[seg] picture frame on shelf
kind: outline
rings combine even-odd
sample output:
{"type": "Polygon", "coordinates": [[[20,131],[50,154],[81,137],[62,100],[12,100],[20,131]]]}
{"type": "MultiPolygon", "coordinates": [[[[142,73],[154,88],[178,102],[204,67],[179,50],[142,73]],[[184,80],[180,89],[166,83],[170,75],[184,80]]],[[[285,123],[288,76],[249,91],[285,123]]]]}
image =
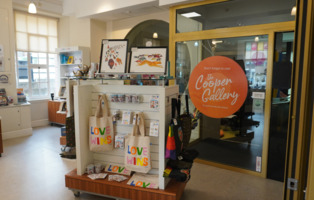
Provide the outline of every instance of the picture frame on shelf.
{"type": "Polygon", "coordinates": [[[166,74],[167,63],[168,57],[168,48],[166,47],[135,47],[131,49],[129,71],[129,73],[136,73],[155,74],[166,74]]]}
{"type": "Polygon", "coordinates": [[[99,73],[115,74],[116,73],[124,73],[128,70],[126,70],[127,64],[127,56],[128,40],[124,39],[118,40],[112,40],[104,39],[102,40],[101,49],[100,62],[99,69],[99,73]]]}
{"type": "Polygon", "coordinates": [[[58,94],[60,98],[65,98],[65,94],[66,88],[65,86],[60,86],[59,93],[60,94],[58,94]]]}
{"type": "Polygon", "coordinates": [[[69,56],[67,62],[67,64],[73,64],[74,62],[74,57],[73,56],[69,56]]]}

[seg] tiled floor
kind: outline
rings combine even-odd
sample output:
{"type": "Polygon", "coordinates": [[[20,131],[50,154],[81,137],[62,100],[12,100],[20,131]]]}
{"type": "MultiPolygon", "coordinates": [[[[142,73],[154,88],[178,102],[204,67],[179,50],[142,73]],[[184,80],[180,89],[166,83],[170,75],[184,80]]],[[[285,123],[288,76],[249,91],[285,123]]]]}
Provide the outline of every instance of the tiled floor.
{"type": "MultiPolygon", "coordinates": [[[[60,132],[60,128],[54,127],[42,127],[34,129],[33,136],[7,140],[4,141],[4,152],[0,160],[0,200],[57,200],[90,199],[97,200],[106,198],[83,193],[79,198],[75,198],[72,192],[65,187],[64,178],[64,174],[75,168],[76,162],[75,160],[59,158],[60,150],[59,140],[60,132]]],[[[282,183],[253,176],[230,171],[209,166],[195,163],[192,169],[192,178],[188,183],[182,198],[184,200],[206,199],[217,200],[278,200],[282,199],[283,185],[282,183]]]]}

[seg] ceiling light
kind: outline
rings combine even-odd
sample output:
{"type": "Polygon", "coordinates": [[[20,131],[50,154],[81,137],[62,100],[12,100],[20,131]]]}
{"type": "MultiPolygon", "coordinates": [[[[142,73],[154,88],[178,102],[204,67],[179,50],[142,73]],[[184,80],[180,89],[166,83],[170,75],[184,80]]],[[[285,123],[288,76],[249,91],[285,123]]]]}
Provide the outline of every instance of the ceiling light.
{"type": "Polygon", "coordinates": [[[257,42],[259,41],[259,37],[255,37],[254,41],[255,39],[255,42],[257,42]]]}
{"type": "Polygon", "coordinates": [[[33,1],[31,1],[28,7],[28,12],[34,14],[38,13],[37,12],[36,6],[35,5],[33,1]]]}
{"type": "Polygon", "coordinates": [[[183,16],[188,18],[197,17],[201,16],[201,14],[194,12],[188,12],[190,13],[186,13],[180,14],[183,16]]]}
{"type": "Polygon", "coordinates": [[[156,32],[153,33],[153,38],[158,38],[158,33],[156,32]]]}
{"type": "Polygon", "coordinates": [[[294,16],[296,15],[296,6],[294,6],[291,11],[291,15],[294,16]]]}

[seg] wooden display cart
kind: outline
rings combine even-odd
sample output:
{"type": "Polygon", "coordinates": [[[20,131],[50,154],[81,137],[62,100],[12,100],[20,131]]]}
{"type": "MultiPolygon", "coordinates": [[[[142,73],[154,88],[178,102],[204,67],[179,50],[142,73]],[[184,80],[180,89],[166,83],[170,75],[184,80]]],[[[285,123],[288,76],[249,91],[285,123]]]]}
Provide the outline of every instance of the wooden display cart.
{"type": "MultiPolygon", "coordinates": [[[[168,184],[170,179],[162,177],[166,165],[165,156],[165,141],[171,116],[171,98],[176,98],[178,95],[178,86],[145,86],[123,85],[74,85],[74,114],[75,122],[76,144],[77,169],[69,173],[65,176],[66,186],[77,194],[77,192],[84,192],[108,196],[117,198],[136,199],[179,199],[184,191],[185,184],[172,181],[168,184]],[[152,169],[147,173],[152,174],[157,174],[159,178],[159,189],[146,189],[127,185],[125,180],[123,183],[111,182],[107,180],[93,180],[88,178],[84,173],[88,164],[95,163],[111,164],[124,165],[124,149],[115,149],[111,151],[99,153],[94,153],[89,150],[89,117],[95,113],[96,106],[99,94],[106,94],[109,101],[110,112],[119,111],[122,116],[123,111],[130,111],[134,113],[140,112],[144,112],[146,135],[148,135],[149,131],[150,122],[155,121],[159,122],[159,137],[151,137],[151,149],[152,169]],[[117,94],[139,95],[140,99],[140,103],[132,103],[110,102],[110,96],[117,94]],[[158,96],[159,108],[150,108],[150,98],[158,96]]],[[[133,125],[123,125],[118,120],[114,126],[115,130],[115,134],[124,135],[131,133],[133,125]]]]}
{"type": "Polygon", "coordinates": [[[64,101],[57,101],[59,100],[51,101],[51,99],[48,103],[48,117],[51,124],[58,124],[65,125],[66,121],[66,112],[58,112],[60,109],[60,104],[66,102],[64,101]]]}

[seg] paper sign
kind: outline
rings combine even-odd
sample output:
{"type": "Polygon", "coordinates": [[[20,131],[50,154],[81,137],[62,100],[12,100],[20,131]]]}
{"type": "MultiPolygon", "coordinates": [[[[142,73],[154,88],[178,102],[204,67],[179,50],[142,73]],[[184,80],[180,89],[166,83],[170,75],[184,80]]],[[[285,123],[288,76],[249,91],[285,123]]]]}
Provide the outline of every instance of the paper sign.
{"type": "Polygon", "coordinates": [[[265,99],[265,92],[252,92],[252,98],[259,99],[265,99]]]}
{"type": "Polygon", "coordinates": [[[132,124],[131,123],[131,112],[129,111],[124,111],[122,116],[122,120],[121,124],[126,125],[132,124]]]}
{"type": "Polygon", "coordinates": [[[150,100],[150,104],[149,104],[151,109],[153,109],[157,110],[159,107],[159,96],[158,95],[154,95],[152,96],[151,96],[150,100]]]}
{"type": "Polygon", "coordinates": [[[190,76],[189,83],[189,93],[193,103],[198,110],[207,116],[215,118],[222,118],[233,114],[238,111],[243,104],[247,96],[248,88],[248,82],[245,73],[239,64],[233,60],[229,58],[221,56],[212,56],[201,61],[193,70],[190,76]]]}
{"type": "Polygon", "coordinates": [[[262,157],[258,156],[256,158],[256,170],[257,172],[261,172],[261,164],[262,160],[261,162],[261,158],[262,157]]]}
{"type": "Polygon", "coordinates": [[[150,123],[150,129],[149,136],[151,136],[158,137],[159,133],[159,123],[158,121],[154,121],[150,123]]]}
{"type": "Polygon", "coordinates": [[[125,149],[124,148],[124,136],[122,135],[116,135],[115,138],[115,148],[125,149]]]}

